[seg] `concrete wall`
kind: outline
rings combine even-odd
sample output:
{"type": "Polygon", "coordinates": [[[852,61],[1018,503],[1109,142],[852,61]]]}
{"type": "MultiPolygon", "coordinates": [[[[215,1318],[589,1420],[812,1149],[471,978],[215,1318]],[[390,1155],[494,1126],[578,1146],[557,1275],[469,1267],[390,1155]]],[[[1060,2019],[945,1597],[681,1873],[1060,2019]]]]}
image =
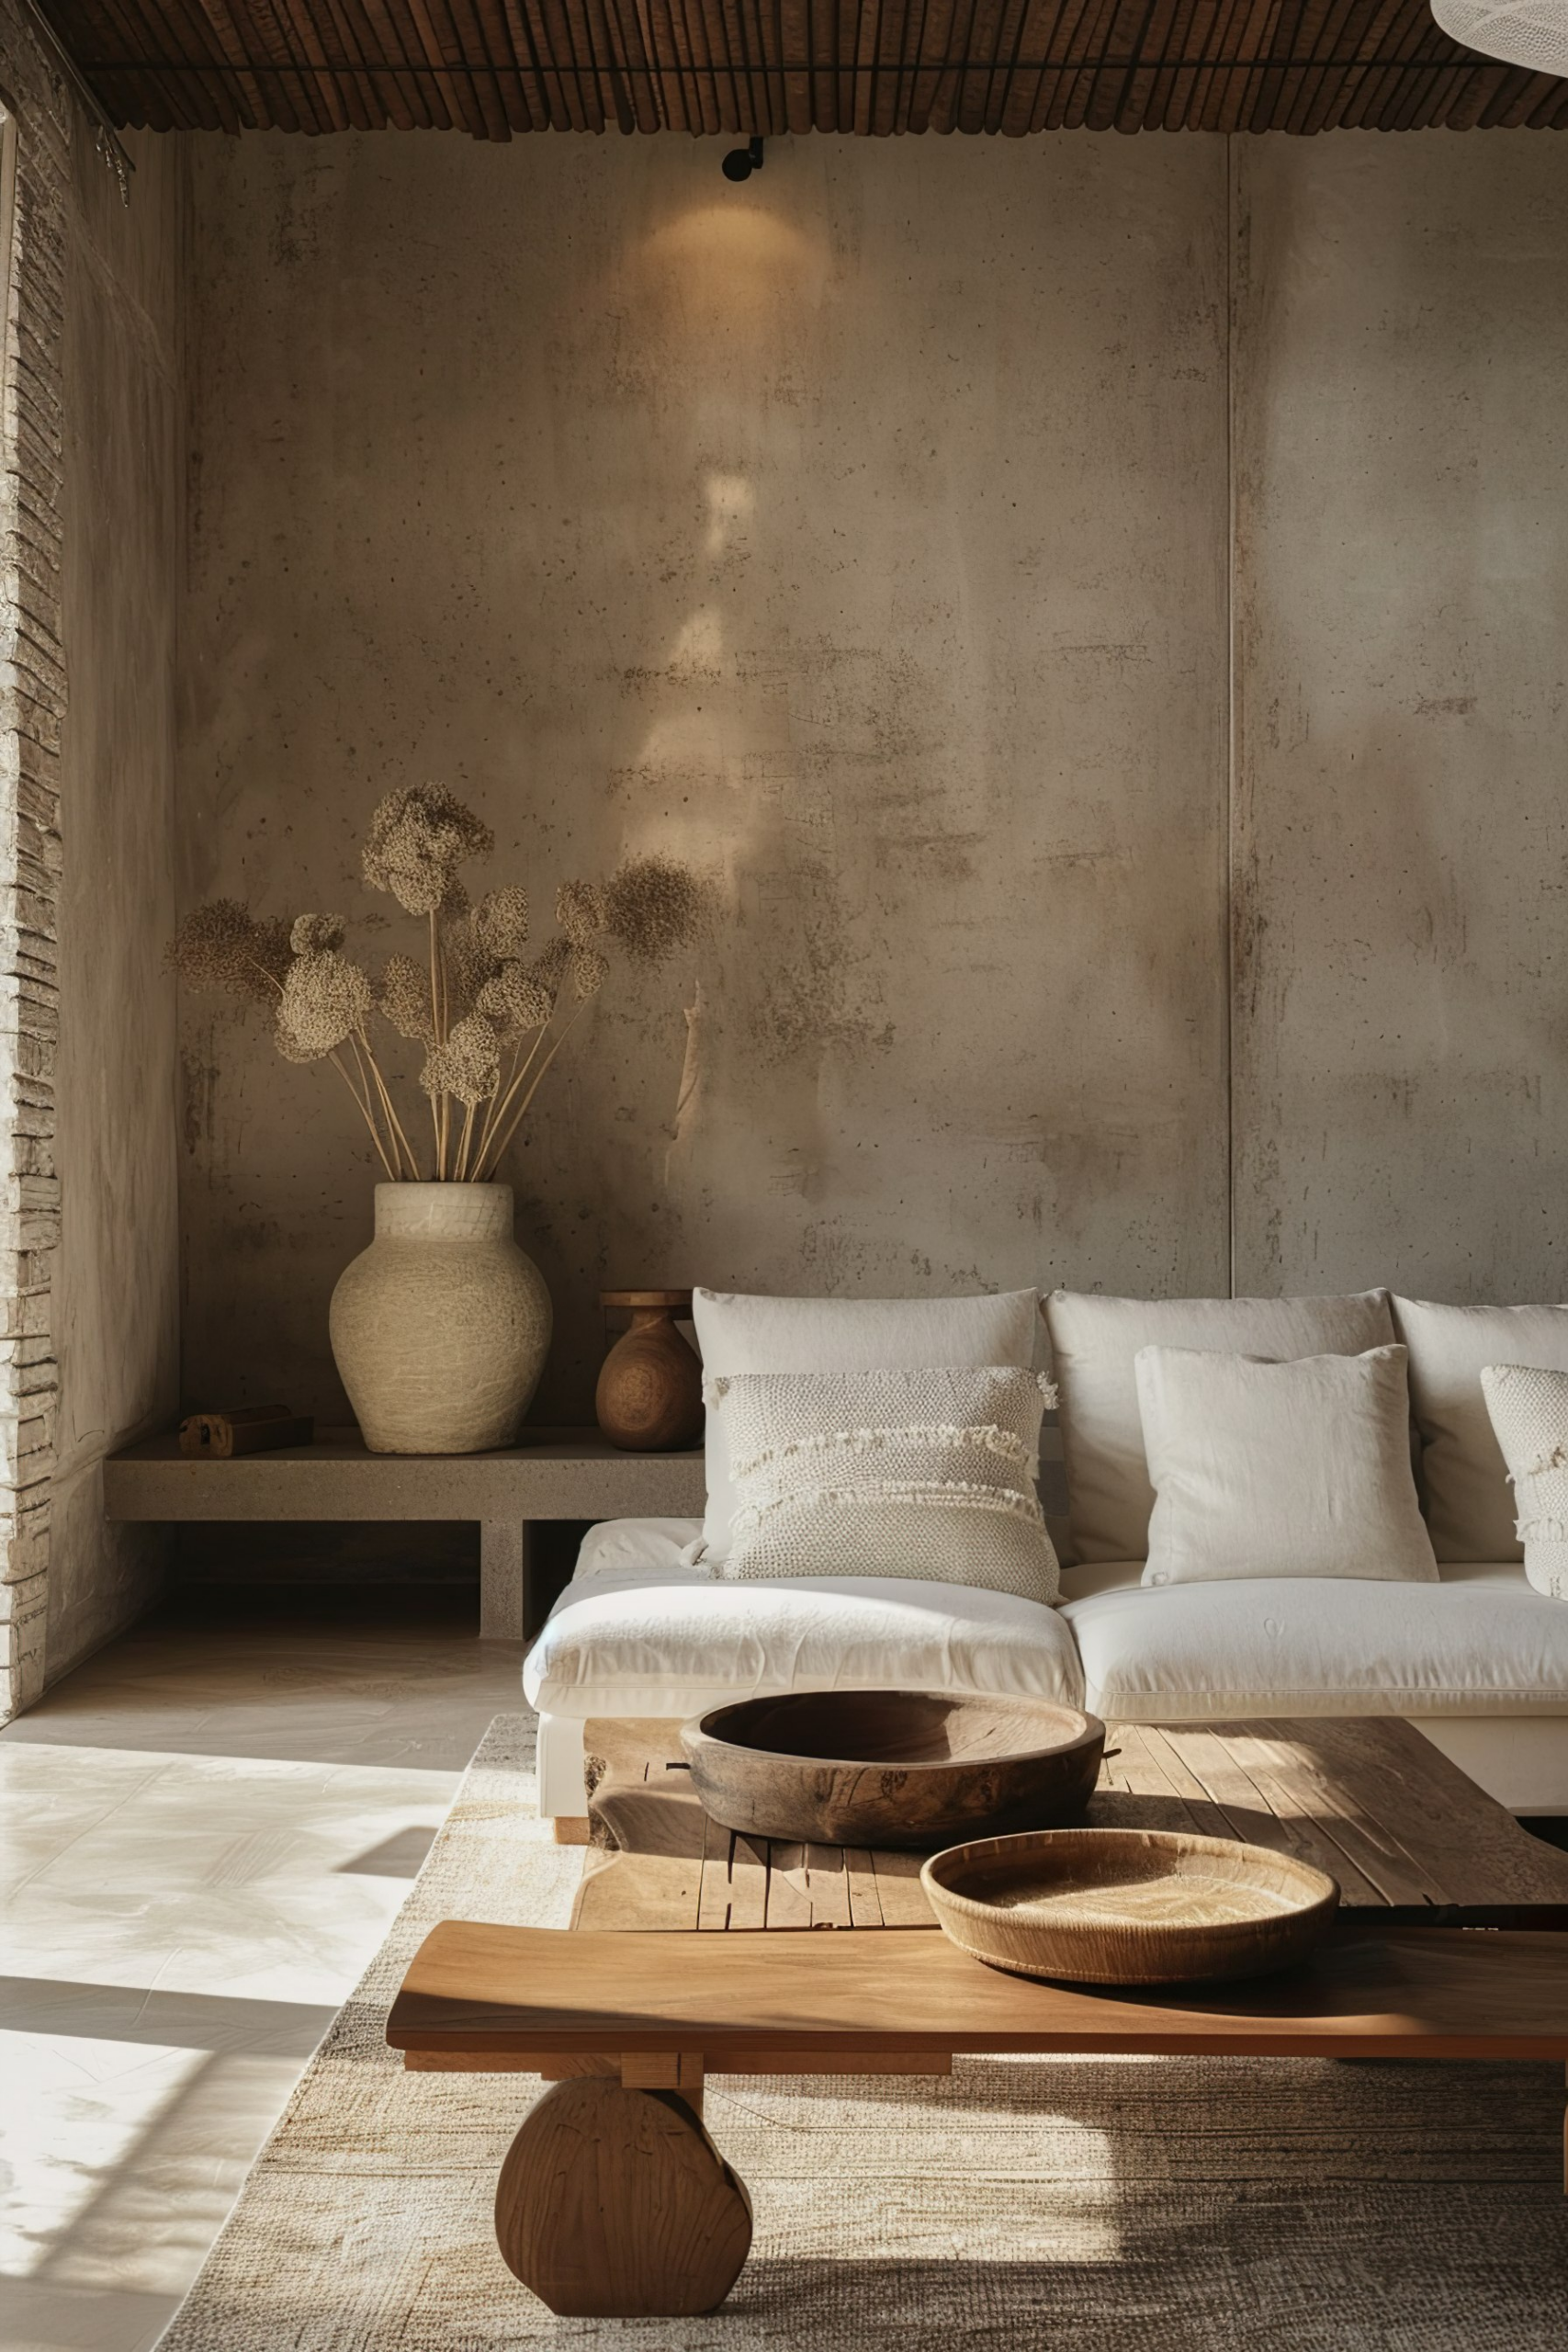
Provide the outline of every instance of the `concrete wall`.
{"type": "Polygon", "coordinates": [[[70,693],[62,752],[61,1028],[54,1096],[62,1218],[52,1298],[60,1385],[45,1670],[51,1680],[138,1612],[156,1589],[164,1545],[155,1531],[110,1526],[103,1519],[99,1465],[105,1453],[171,1416],[178,1399],[177,1092],[174,990],[160,959],[174,917],[174,711],[184,440],[181,334],[186,160],[176,141],[129,138],[136,166],[129,207],[85,130],[74,138],[65,263],[63,628],[70,693]]]}
{"type": "MultiPolygon", "coordinates": [[[[694,972],[611,989],[550,1083],[514,1167],[521,1233],[550,1280],[561,1329],[539,1413],[583,1414],[603,1345],[599,1286],[679,1282],[896,1293],[1066,1278],[1210,1290],[1226,1276],[1223,944],[1225,764],[1225,148],[1218,141],[773,143],[762,176],[730,187],[712,141],[525,141],[509,149],[393,138],[196,141],[194,482],[181,767],[188,892],[386,917],[355,879],[364,819],[387,788],[439,775],[473,797],[501,837],[496,867],[547,901],[558,880],[657,842],[694,857],[716,879],[718,918],[694,972]]],[[[198,997],[185,1005],[186,1386],[191,1399],[248,1390],[339,1413],[324,1309],[334,1275],[369,1236],[372,1171],[323,1073],[280,1067],[258,1028],[198,997]]]]}
{"type": "MultiPolygon", "coordinates": [[[[1257,1288],[1388,1280],[1460,1296],[1561,1291],[1547,1208],[1568,1139],[1551,945],[1562,876],[1562,652],[1568,613],[1559,412],[1568,231],[1557,142],[1525,133],[1393,139],[773,141],[761,176],[728,187],[712,141],[196,139],[191,511],[179,751],[185,894],[385,917],[355,878],[362,820],[385,789],[439,775],[479,804],[501,837],[494,871],[536,891],[654,842],[691,854],[714,875],[717,916],[693,973],[606,991],[513,1160],[521,1233],[551,1281],[561,1329],[539,1416],[584,1413],[601,1346],[599,1285],[683,1281],[875,1293],[1025,1282],[1185,1292],[1257,1288]]],[[[324,1338],[331,1282],[368,1235],[372,1174],[347,1107],[220,1003],[184,1004],[185,1388],[189,1398],[271,1394],[329,1417],[344,1410],[324,1338]]]]}
{"type": "Polygon", "coordinates": [[[1393,1281],[1417,1296],[1515,1301],[1565,1295],[1562,1197],[1568,1154],[1568,179],[1556,141],[1521,135],[1433,136],[1238,141],[1236,994],[1236,1285],[1272,1293],[1393,1281]]]}

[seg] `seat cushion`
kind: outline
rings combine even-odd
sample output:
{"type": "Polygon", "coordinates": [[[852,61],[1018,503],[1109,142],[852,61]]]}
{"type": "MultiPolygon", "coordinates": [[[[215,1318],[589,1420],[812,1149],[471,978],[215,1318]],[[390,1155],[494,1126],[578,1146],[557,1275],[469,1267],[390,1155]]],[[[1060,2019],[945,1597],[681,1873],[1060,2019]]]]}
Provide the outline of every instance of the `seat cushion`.
{"type": "Polygon", "coordinates": [[[1110,1719],[1176,1723],[1268,1715],[1393,1714],[1401,1716],[1533,1713],[1568,1715],[1568,1610],[1531,1589],[1520,1566],[1511,1563],[1450,1567],[1438,1584],[1344,1581],[1328,1592],[1314,1579],[1263,1578],[1148,1589],[1138,1586],[1142,1564],[1128,1561],[1108,1589],[1109,1568],[1095,1571],[1096,1589],[1062,1606],[1083,1660],[1085,1707],[1110,1719]]]}
{"type": "Polygon", "coordinates": [[[1047,1299],[1045,1310],[1056,1383],[1068,1496],[1071,1560],[1112,1562],[1146,1556],[1154,1495],[1148,1474],[1134,1364],[1140,1348],[1152,1346],[1244,1354],[1277,1361],[1328,1354],[1357,1355],[1397,1340],[1386,1292],[1292,1299],[1201,1299],[1146,1301],[1057,1291],[1047,1299]]]}
{"type": "Polygon", "coordinates": [[[1507,1363],[1568,1372],[1568,1307],[1560,1306],[1459,1306],[1394,1297],[1393,1306],[1399,1335],[1408,1350],[1411,1401],[1421,1445],[1418,1477],[1435,1552],[1439,1562],[1520,1561],[1524,1557],[1503,1453],[1492,1426],[1479,1376],[1484,1367],[1507,1363]]]}
{"type": "Polygon", "coordinates": [[[543,1712],[571,1716],[690,1716],[732,1698],[796,1690],[915,1689],[1080,1701],[1082,1678],[1072,1637],[1055,1609],[1014,1595],[922,1580],[815,1577],[775,1583],[718,1581],[704,1567],[677,1564],[662,1567],[604,1567],[567,1586],[525,1663],[527,1698],[543,1712]]]}

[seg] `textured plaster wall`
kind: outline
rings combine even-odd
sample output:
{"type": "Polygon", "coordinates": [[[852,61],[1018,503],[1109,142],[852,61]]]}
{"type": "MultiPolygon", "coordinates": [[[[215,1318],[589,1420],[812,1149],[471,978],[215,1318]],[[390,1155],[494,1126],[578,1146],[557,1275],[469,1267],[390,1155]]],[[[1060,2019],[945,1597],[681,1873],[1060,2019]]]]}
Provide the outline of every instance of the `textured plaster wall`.
{"type": "Polygon", "coordinates": [[[1520,1301],[1565,1295],[1562,1193],[1568,1160],[1568,185],[1556,142],[1524,134],[1434,136],[1238,141],[1236,934],[1236,1285],[1273,1292],[1393,1281],[1420,1295],[1520,1301]]]}
{"type": "MultiPolygon", "coordinates": [[[[505,874],[547,900],[558,879],[656,843],[693,856],[714,877],[716,919],[693,971],[611,988],[551,1080],[528,1146],[513,1156],[519,1228],[554,1290],[560,1330],[539,1414],[584,1414],[603,1342],[599,1286],[682,1282],[895,1294],[1051,1280],[1204,1291],[1226,1282],[1224,940],[1226,662],[1225,148],[1219,141],[771,141],[765,172],[740,189],[719,176],[717,142],[533,140],[491,152],[457,139],[195,141],[193,486],[180,760],[188,899],[234,891],[265,909],[387,913],[356,882],[358,833],[380,792],[445,775],[495,824],[505,874]]],[[[185,1387],[192,1399],[247,1391],[341,1414],[324,1330],[331,1283],[369,1235],[372,1170],[322,1072],[288,1069],[220,1002],[184,1006],[185,1387]]]]}
{"type": "Polygon", "coordinates": [[[105,1453],[171,1416],[178,1399],[177,1094],[174,990],[160,964],[173,913],[175,657],[184,437],[181,339],[185,159],[176,141],[129,137],[136,166],[129,208],[85,130],[74,140],[65,276],[63,626],[70,694],[62,749],[61,1022],[55,1099],[62,1219],[52,1295],[60,1382],[45,1670],[51,1680],[142,1608],[156,1588],[164,1541],[157,1532],[104,1521],[99,1466],[105,1453]]]}
{"type": "MultiPolygon", "coordinates": [[[[355,881],[359,828],[382,790],[442,775],[480,805],[502,838],[495,870],[536,890],[653,843],[686,852],[714,876],[716,916],[694,972],[607,991],[513,1162],[521,1234],[547,1273],[561,1328],[539,1415],[584,1413],[601,1346],[599,1286],[688,1281],[869,1293],[1032,1282],[1183,1293],[1247,1289],[1391,1281],[1450,1296],[1561,1295],[1554,1209],[1568,1138],[1558,939],[1568,821],[1561,720],[1568,606],[1561,396],[1568,325],[1568,208],[1556,141],[1501,133],[1388,139],[772,142],[762,175],[729,187],[712,141],[196,139],[191,507],[179,756],[186,894],[384,916],[355,881]]],[[[343,1411],[324,1336],[331,1282],[369,1234],[371,1170],[345,1105],[208,999],[182,1010],[186,1391],[343,1411]]]]}

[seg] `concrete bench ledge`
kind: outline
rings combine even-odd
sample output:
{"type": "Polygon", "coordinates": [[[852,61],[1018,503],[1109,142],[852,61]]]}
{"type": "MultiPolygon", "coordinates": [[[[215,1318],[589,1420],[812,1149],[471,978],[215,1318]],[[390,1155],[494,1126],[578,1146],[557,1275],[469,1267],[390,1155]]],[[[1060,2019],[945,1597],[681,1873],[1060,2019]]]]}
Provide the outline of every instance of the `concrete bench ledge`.
{"type": "Polygon", "coordinates": [[[221,1461],[184,1456],[175,1432],[147,1440],[107,1459],[104,1464],[104,1510],[110,1520],[151,1521],[476,1521],[480,1525],[481,1637],[522,1638],[529,1521],[631,1517],[701,1517],[706,1498],[702,1449],[672,1454],[627,1454],[612,1446],[595,1429],[538,1429],[518,1448],[470,1456],[389,1456],[368,1453],[356,1429],[324,1430],[315,1443],[221,1461]]]}

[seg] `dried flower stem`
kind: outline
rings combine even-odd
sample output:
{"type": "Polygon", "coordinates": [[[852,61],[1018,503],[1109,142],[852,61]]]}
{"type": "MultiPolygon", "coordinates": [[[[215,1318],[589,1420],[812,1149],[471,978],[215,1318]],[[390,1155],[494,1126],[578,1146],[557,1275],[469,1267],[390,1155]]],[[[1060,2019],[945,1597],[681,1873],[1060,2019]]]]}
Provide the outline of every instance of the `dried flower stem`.
{"type": "MultiPolygon", "coordinates": [[[[433,907],[428,916],[433,1034],[438,1048],[446,1040],[445,1009],[436,910],[433,907]]],[[[439,1102],[431,1099],[435,1137],[435,1181],[446,1181],[448,1100],[444,1094],[439,1102]]]]}
{"type": "Polygon", "coordinates": [[[408,1164],[412,1180],[419,1181],[418,1161],[400,1118],[389,1087],[367,1039],[364,1039],[366,1053],[378,1087],[389,1129],[408,1164]]]}
{"type": "Polygon", "coordinates": [[[338,1071],[366,1122],[377,1151],[389,1181],[399,1182],[398,1174],[389,1159],[379,1130],[371,1111],[367,1098],[362,1095],[338,1049],[334,1048],[326,1057],[338,1071]]]}
{"type": "Polygon", "coordinates": [[[282,996],[282,982],[254,956],[246,956],[243,960],[262,977],[265,979],[278,996],[282,996]]]}
{"type": "Polygon", "coordinates": [[[466,1108],[456,1168],[456,1181],[462,1182],[467,1180],[468,1157],[474,1122],[476,1106],[470,1103],[466,1108]]]}
{"type": "Polygon", "coordinates": [[[536,1033],[525,1058],[522,1058],[521,1040],[513,1052],[513,1066],[504,1089],[499,1089],[487,1106],[479,1143],[478,1162],[482,1165],[488,1154],[490,1144],[519,1086],[526,1077],[545,1041],[548,1029],[547,1022],[536,1033]]]}
{"type": "Polygon", "coordinates": [[[545,1058],[504,1133],[490,1153],[487,1166],[481,1165],[475,1181],[489,1181],[526,1113],[540,1084],[576,1023],[581,1017],[587,1006],[579,1006],[570,1018],[545,1058]]]}
{"type": "Polygon", "coordinates": [[[371,1126],[383,1161],[393,1180],[397,1181],[401,1171],[400,1159],[394,1167],[395,1145],[389,1150],[389,1137],[384,1137],[375,1117],[375,1104],[366,1069],[359,1037],[355,1034],[347,1041],[353,1057],[356,1077],[355,1098],[371,1126]]]}
{"type": "Polygon", "coordinates": [[[389,1091],[367,1036],[362,1029],[355,1033],[354,1041],[355,1055],[363,1081],[367,1067],[374,1083],[400,1171],[405,1159],[412,1181],[419,1181],[418,1164],[398,1115],[389,1091]]]}

